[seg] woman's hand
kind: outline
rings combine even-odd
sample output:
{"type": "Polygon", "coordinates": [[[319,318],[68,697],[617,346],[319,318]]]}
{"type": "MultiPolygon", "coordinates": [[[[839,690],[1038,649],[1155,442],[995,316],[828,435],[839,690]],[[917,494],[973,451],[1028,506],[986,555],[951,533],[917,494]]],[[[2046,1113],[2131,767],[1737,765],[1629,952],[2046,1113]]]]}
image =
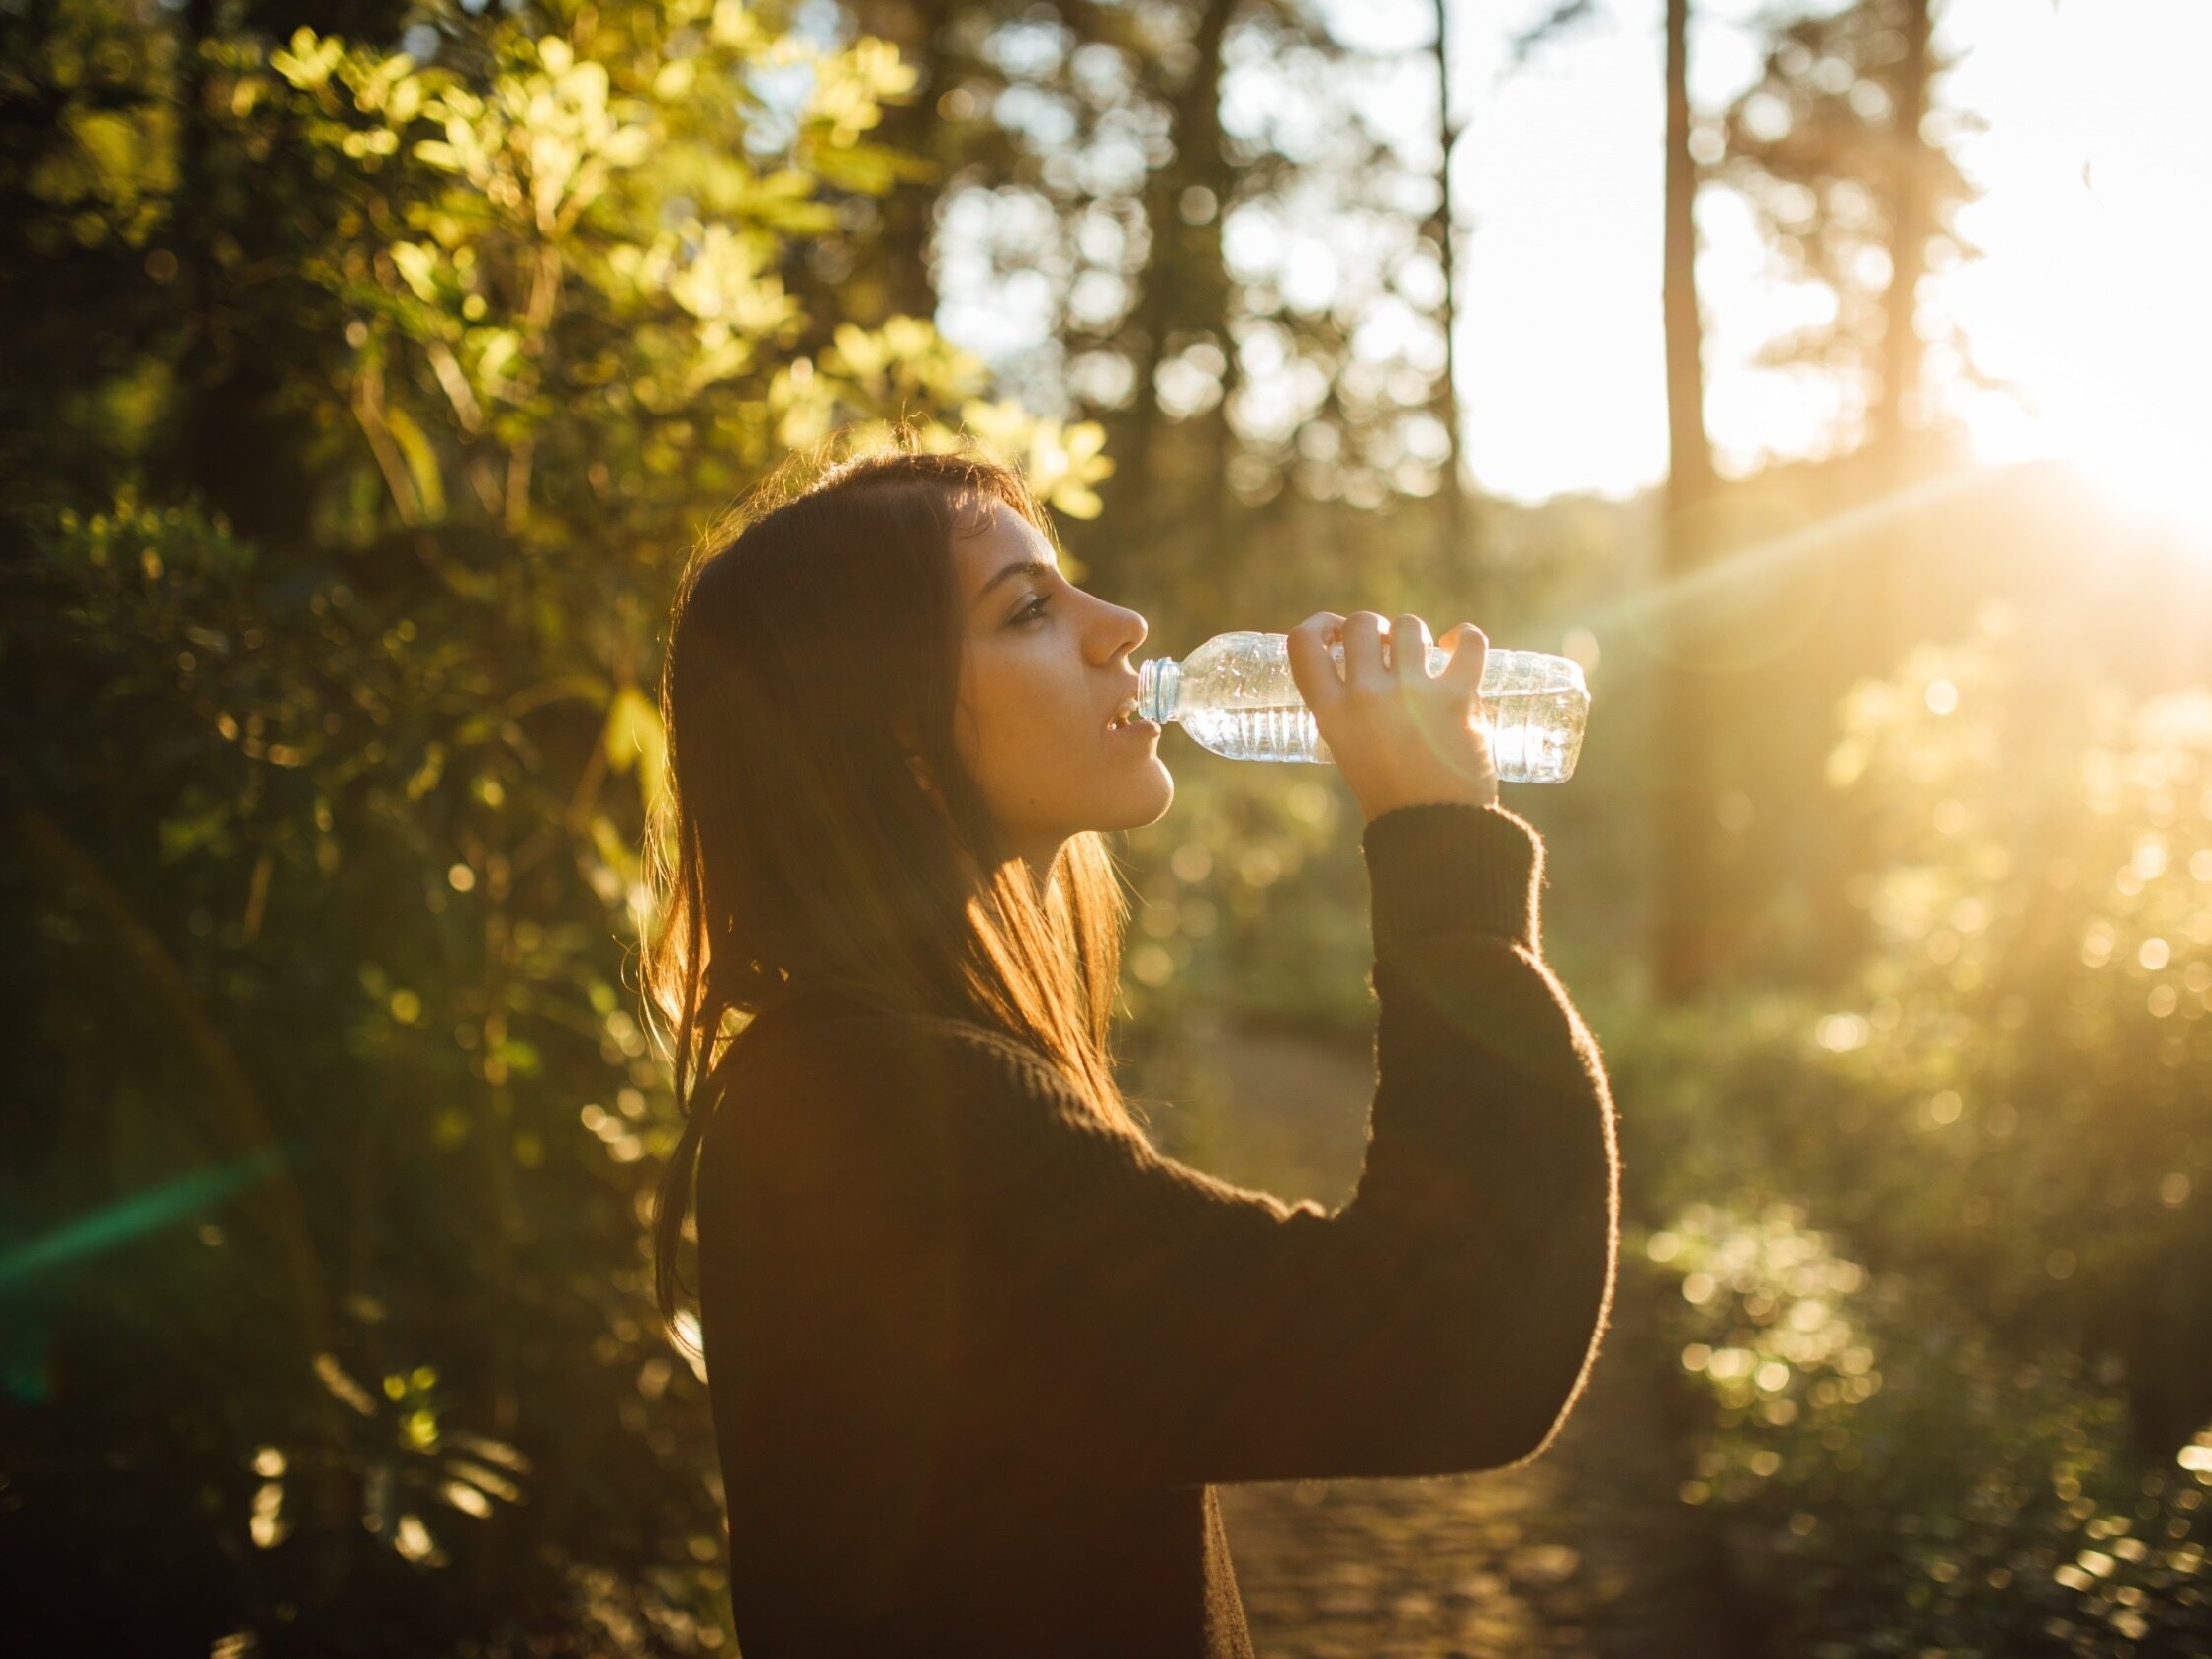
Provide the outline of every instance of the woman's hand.
{"type": "Polygon", "coordinates": [[[1480,715],[1479,690],[1488,641],[1473,624],[1461,624],[1445,637],[1452,658],[1442,675],[1431,677],[1427,664],[1432,636],[1421,617],[1409,614],[1390,622],[1372,611],[1343,616],[1324,611],[1309,618],[1288,635],[1292,676],[1368,822],[1400,806],[1440,803],[1492,806],[1498,799],[1495,765],[1480,715]],[[1339,641],[1345,654],[1340,676],[1329,650],[1339,641]]]}

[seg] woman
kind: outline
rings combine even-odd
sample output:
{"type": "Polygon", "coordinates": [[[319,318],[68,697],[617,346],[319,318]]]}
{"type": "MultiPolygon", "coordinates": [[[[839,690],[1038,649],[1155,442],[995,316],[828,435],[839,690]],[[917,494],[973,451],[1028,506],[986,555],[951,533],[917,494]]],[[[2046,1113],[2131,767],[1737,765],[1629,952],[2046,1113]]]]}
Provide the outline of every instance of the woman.
{"type": "MultiPolygon", "coordinates": [[[[1014,475],[971,459],[900,454],[850,464],[750,523],[694,565],[675,608],[663,692],[676,806],[655,990],[676,1021],[687,1129],[663,1183],[656,1232],[665,1308],[695,1176],[698,1296],[730,1522],[733,1613],[746,1659],[835,1655],[1226,1656],[1251,1652],[1211,1482],[1477,1470],[1534,1454],[1580,1389],[1610,1293],[1615,1203],[1611,1113],[1595,1050],[1538,952],[1533,834],[1501,810],[1476,705],[1485,640],[1461,626],[1448,672],[1430,679],[1423,650],[1384,655],[1381,617],[1316,615],[1291,636],[1293,670],[1363,812],[1372,885],[1380,1074],[1359,1194],[1336,1214],[1230,1187],[1157,1155],[1130,1121],[1108,1060],[1122,905],[1100,834],[1156,820],[1173,797],[1153,725],[1132,718],[1144,619],[1076,589],[1060,568],[1046,517],[1014,475]]],[[[1429,639],[1410,615],[1390,637],[1429,639]]]]}

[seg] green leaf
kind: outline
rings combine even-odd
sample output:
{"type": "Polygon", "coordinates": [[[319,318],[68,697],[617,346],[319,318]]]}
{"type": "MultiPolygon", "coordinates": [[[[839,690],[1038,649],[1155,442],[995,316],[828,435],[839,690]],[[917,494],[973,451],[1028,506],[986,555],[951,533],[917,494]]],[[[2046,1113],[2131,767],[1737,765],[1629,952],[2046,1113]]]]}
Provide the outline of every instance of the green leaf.
{"type": "Polygon", "coordinates": [[[616,695],[610,707],[602,739],[609,767],[619,775],[637,771],[641,798],[649,811],[657,811],[666,796],[667,746],[665,733],[657,707],[634,686],[626,686],[616,695]]]}
{"type": "Polygon", "coordinates": [[[424,522],[435,523],[445,518],[446,503],[441,471],[433,445],[423,431],[402,408],[394,404],[384,411],[385,422],[401,450],[419,501],[424,522]]]}

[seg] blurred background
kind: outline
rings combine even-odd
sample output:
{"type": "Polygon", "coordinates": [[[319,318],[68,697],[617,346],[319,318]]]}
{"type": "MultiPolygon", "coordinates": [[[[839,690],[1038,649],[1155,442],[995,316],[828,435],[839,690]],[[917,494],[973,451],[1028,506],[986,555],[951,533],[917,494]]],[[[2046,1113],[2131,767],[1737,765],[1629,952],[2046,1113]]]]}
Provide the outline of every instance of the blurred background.
{"type": "MultiPolygon", "coordinates": [[[[729,1654],[720,1499],[700,1377],[652,1317],[639,1215],[675,1123],[635,991],[642,833],[664,767],[651,691],[670,587],[701,528],[784,455],[899,417],[973,435],[1028,467],[1088,585],[1145,610],[1161,652],[1330,608],[1409,609],[1583,663],[1596,702],[1578,778],[1510,798],[1548,838],[1547,949],[1609,1055],[1628,1159],[1621,1298],[1594,1389],[1550,1457],[1504,1475],[1236,1489],[1225,1505],[1263,1655],[2176,1655],[2212,1652],[2203,1499],[2212,1470],[2212,110],[2197,84],[2212,16],[2190,0],[1360,0],[461,1],[8,0],[0,6],[0,922],[7,1129],[0,1164],[0,1568],[11,1630],[143,1654],[729,1654]]],[[[1337,1203],[1356,1182],[1372,1069],[1358,816],[1333,771],[1219,762],[1170,732],[1177,807],[1127,842],[1129,1081],[1165,1149],[1230,1178],[1337,1203]]]]}

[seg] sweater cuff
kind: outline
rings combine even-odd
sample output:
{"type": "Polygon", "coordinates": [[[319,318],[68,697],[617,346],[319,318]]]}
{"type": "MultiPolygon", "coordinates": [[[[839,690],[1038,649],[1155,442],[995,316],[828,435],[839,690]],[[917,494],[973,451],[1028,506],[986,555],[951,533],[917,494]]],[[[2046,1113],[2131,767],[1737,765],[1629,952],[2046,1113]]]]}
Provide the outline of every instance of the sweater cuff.
{"type": "Polygon", "coordinates": [[[1374,947],[1378,958],[1423,935],[1450,931],[1476,931],[1502,937],[1534,952],[1537,938],[1537,894],[1541,880],[1541,844],[1531,826],[1500,808],[1453,804],[1424,804],[1389,810],[1366,826],[1362,844],[1371,879],[1374,947]]]}

